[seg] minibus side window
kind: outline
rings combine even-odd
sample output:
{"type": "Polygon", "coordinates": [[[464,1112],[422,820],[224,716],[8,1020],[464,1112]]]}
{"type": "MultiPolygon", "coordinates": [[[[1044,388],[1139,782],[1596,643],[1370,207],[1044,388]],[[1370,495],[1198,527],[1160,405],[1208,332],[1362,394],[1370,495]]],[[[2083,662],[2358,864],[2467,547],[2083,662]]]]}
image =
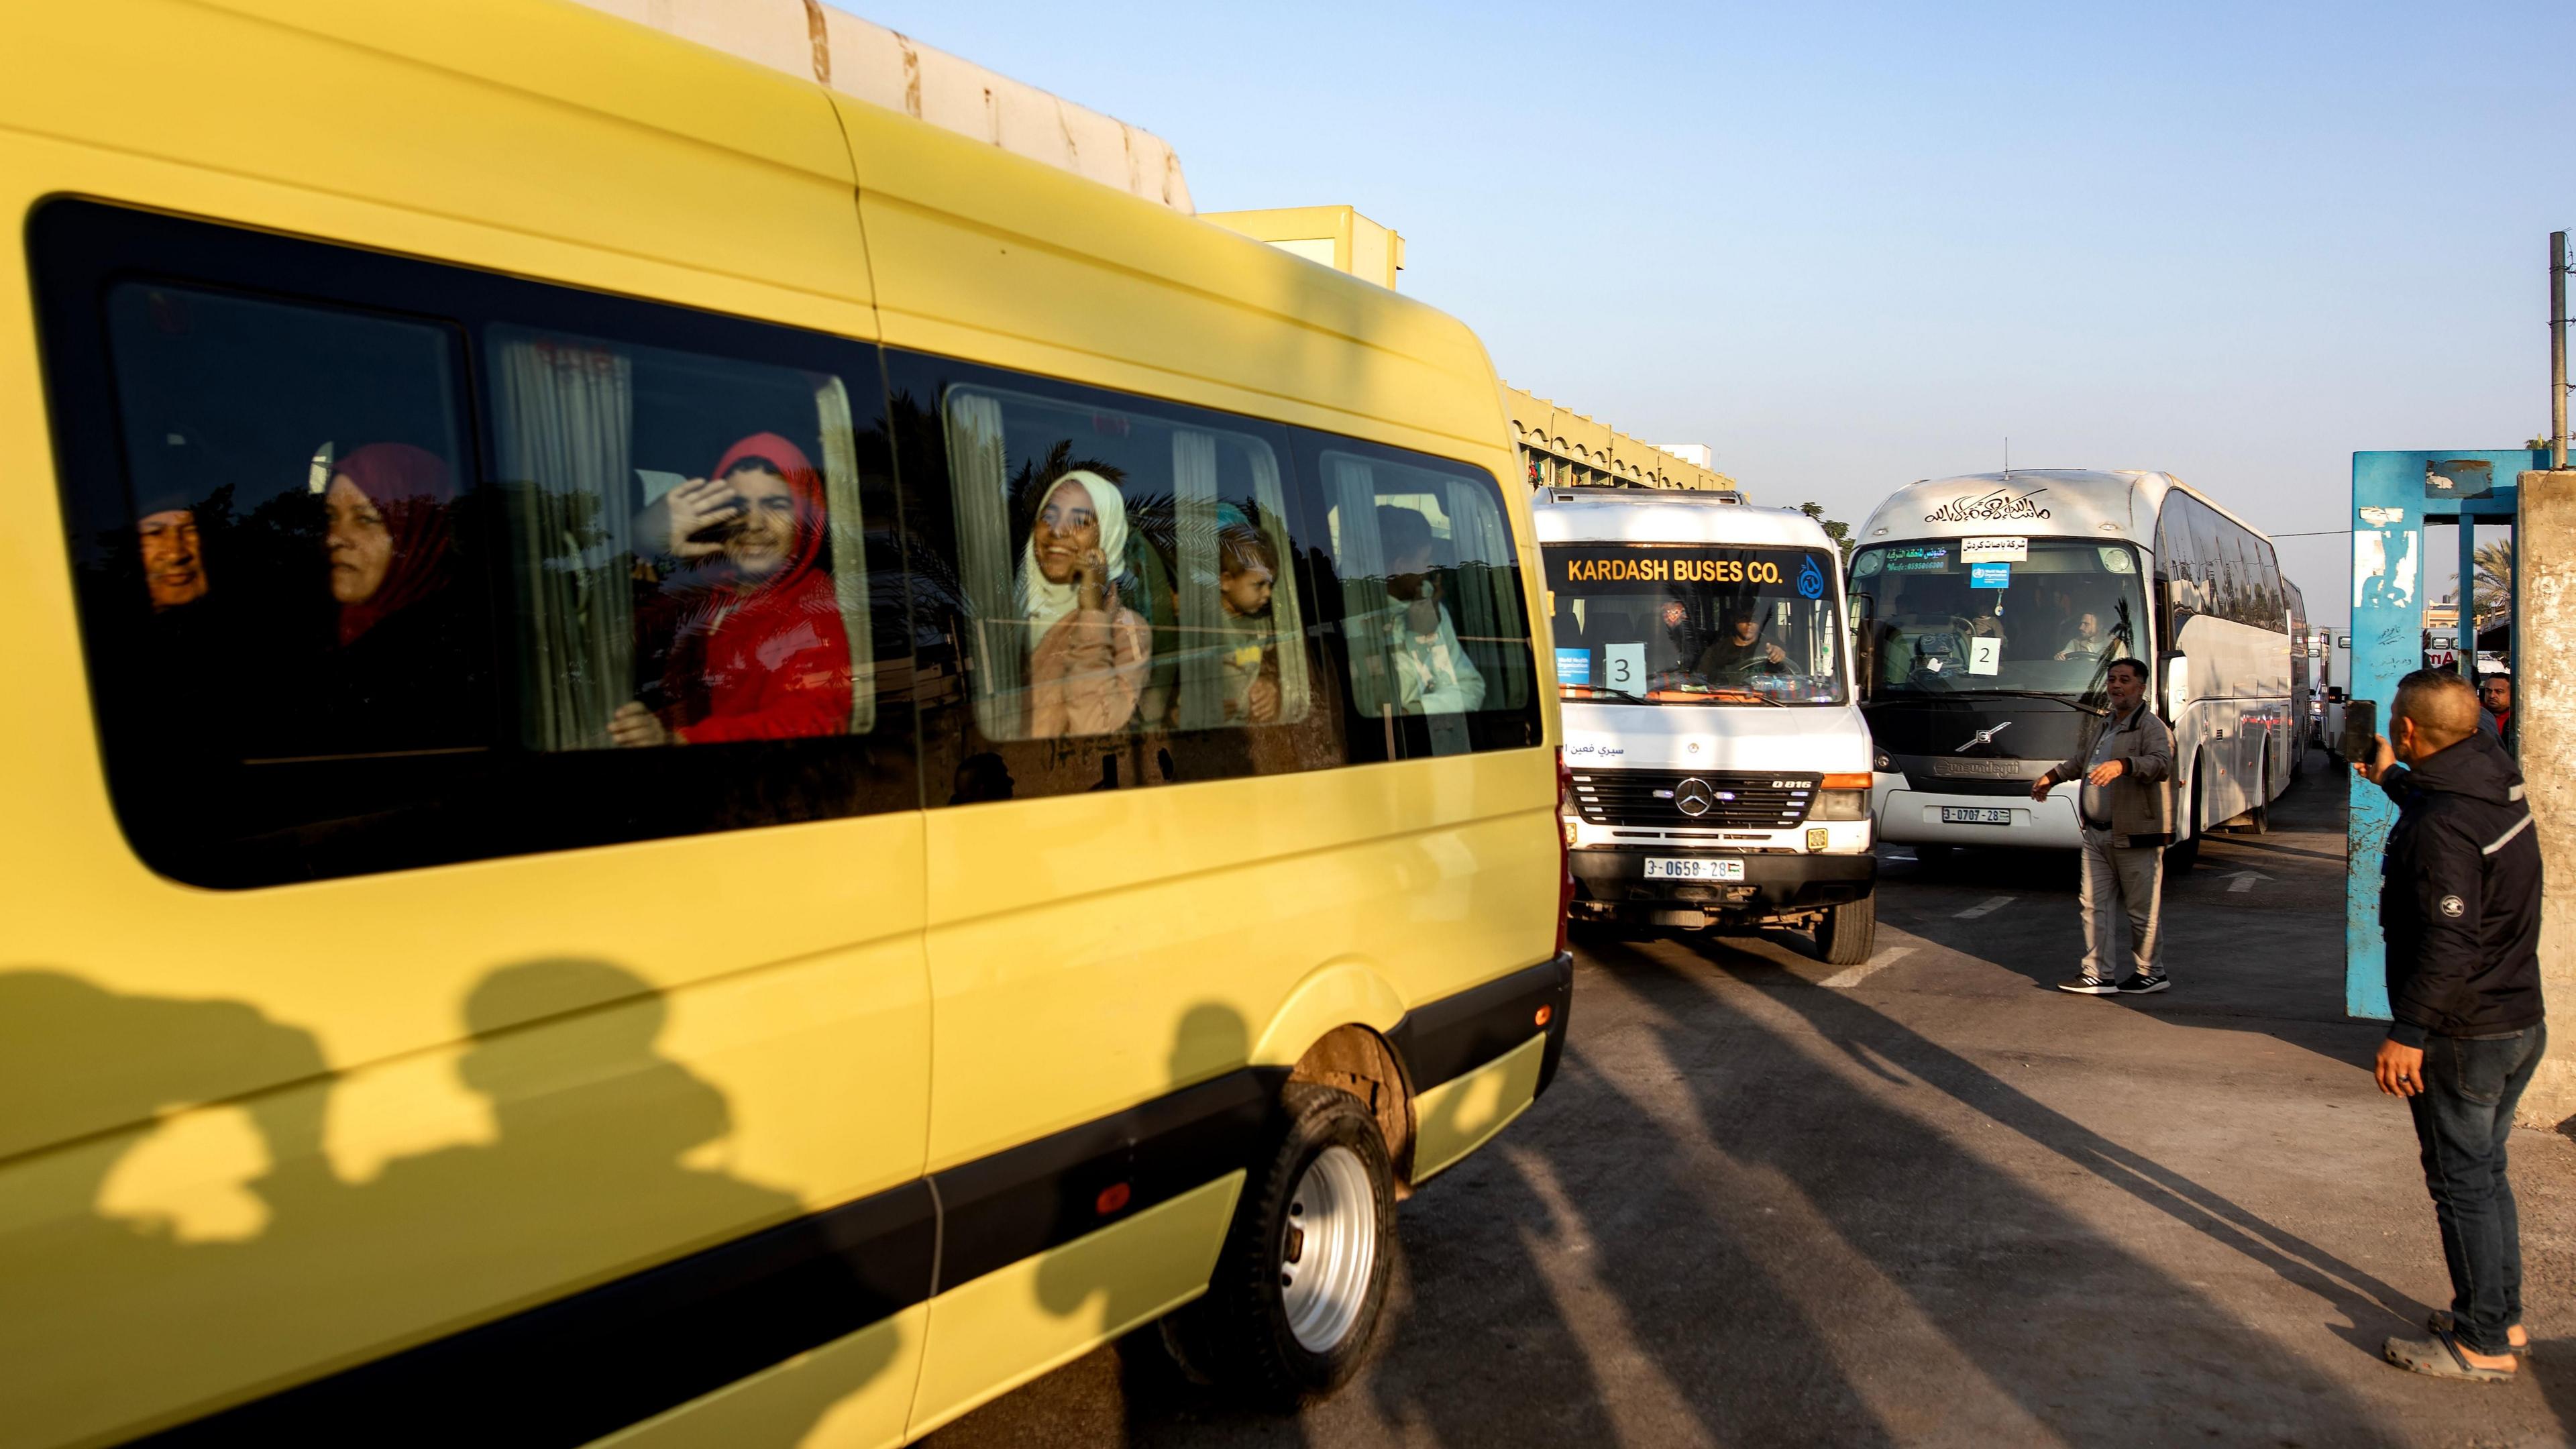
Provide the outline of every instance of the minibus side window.
{"type": "Polygon", "coordinates": [[[487,337],[499,486],[509,516],[520,635],[519,728],[528,747],[552,751],[673,746],[869,733],[877,712],[870,581],[851,395],[840,377],[513,326],[494,326],[487,337]]]}
{"type": "Polygon", "coordinates": [[[58,461],[90,688],[115,817],[145,864],[189,885],[239,889],[920,807],[915,696],[954,683],[917,673],[880,369],[874,347],[840,338],[417,260],[80,202],[53,201],[30,221],[58,461]]]}
{"type": "MultiPolygon", "coordinates": [[[[87,578],[94,689],[112,749],[151,768],[192,819],[169,819],[138,790],[146,831],[290,828],[311,803],[218,784],[227,769],[327,756],[391,761],[487,751],[497,743],[478,493],[457,399],[459,338],[444,326],[132,281],[111,288],[105,305],[131,524],[96,552],[87,578]]],[[[341,812],[368,808],[362,792],[331,803],[341,812]]]]}
{"type": "Polygon", "coordinates": [[[1476,469],[1328,442],[1316,454],[1329,540],[1339,591],[1355,741],[1376,725],[1391,756],[1443,755],[1535,744],[1534,664],[1518,565],[1500,495],[1489,476],[1476,469]]]}
{"type": "Polygon", "coordinates": [[[1337,711],[1317,709],[1312,612],[1292,520],[1297,508],[1283,431],[1256,421],[927,358],[892,360],[899,450],[915,512],[915,585],[925,626],[942,619],[962,655],[964,698],[949,804],[1317,769],[1341,762],[1337,711]]]}

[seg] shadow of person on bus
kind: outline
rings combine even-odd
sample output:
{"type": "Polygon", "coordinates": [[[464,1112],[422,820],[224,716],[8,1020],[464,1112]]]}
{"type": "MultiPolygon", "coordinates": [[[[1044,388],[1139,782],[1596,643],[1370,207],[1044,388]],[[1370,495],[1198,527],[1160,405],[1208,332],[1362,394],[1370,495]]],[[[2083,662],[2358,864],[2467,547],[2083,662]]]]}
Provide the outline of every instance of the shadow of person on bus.
{"type": "MultiPolygon", "coordinates": [[[[790,1445],[885,1370],[901,1347],[894,1330],[856,1332],[891,1316],[901,1295],[788,1194],[735,1176],[715,1163],[734,1127],[719,1091],[658,1051],[669,1003],[649,982],[605,962],[545,959],[492,971],[468,993],[457,1078],[489,1107],[493,1139],[395,1158],[370,1180],[343,1182],[323,1150],[322,1111],[335,1082],[311,1036],[238,1003],[123,998],[51,972],[0,976],[0,1123],[30,1120],[18,1103],[51,1104],[33,1118],[59,1147],[13,1170],[11,1208],[41,1195],[50,1221],[37,1232],[0,1231],[0,1274],[14,1285],[0,1332],[44,1327],[73,1344],[65,1372],[106,1372],[102,1334],[157,1347],[155,1375],[216,1375],[155,1399],[177,1408],[235,1388],[245,1367],[282,1379],[351,1356],[368,1361],[183,1427],[183,1440],[287,1442],[330,1422],[362,1422],[399,1396],[407,1442],[473,1442],[504,1417],[524,1435],[595,1438],[794,1359],[762,1392],[720,1401],[730,1443],[790,1445]],[[162,1108],[235,1093],[261,1139],[241,1177],[256,1219],[238,1241],[202,1245],[111,1218],[99,1205],[116,1159],[151,1139],[137,1127],[162,1108]],[[29,1312],[18,1284],[66,1295],[58,1310],[29,1312]],[[720,1244],[752,1249],[712,1263],[689,1255],[720,1244]],[[404,1338],[420,1346],[369,1359],[404,1338]]],[[[203,1210],[202,1166],[180,1202],[203,1210]]],[[[923,1221],[919,1274],[927,1287],[929,1225],[923,1221]]],[[[401,1130],[400,1120],[375,1116],[369,1131],[401,1130]]],[[[199,1110],[162,1130],[189,1130],[199,1110]]]]}
{"type": "MultiPolygon", "coordinates": [[[[0,1207],[0,1358],[0,1424],[41,1423],[71,1439],[121,1424],[133,1361],[115,1349],[184,1334],[220,1337],[262,1292],[262,1237],[276,1225],[255,1184],[321,1168],[323,1055],[311,1033],[276,1022],[245,1002],[121,994],[57,970],[0,970],[0,1159],[11,1159],[0,1207]],[[164,1131],[182,1133],[189,1180],[170,1198],[171,1175],[147,1170],[164,1131]],[[274,1090],[162,1127],[163,1115],[266,1087],[274,1090]],[[88,1405],[96,1418],[38,1418],[27,1396],[39,1393],[47,1406],[88,1405]],[[232,1185],[208,1189],[202,1178],[230,1167],[239,1173],[232,1185]],[[143,1183],[126,1184],[119,1169],[146,1163],[143,1183]]],[[[166,1401],[186,1403],[228,1387],[204,1354],[172,1354],[154,1361],[166,1401]]]]}
{"type": "Polygon", "coordinates": [[[473,1405],[456,1416],[460,1443],[501,1404],[524,1433],[594,1437],[832,1344],[784,1369],[757,1394],[730,1396],[716,1406],[733,1443],[793,1445],[836,1405],[889,1366],[899,1345],[891,1330],[835,1343],[896,1307],[791,1194],[736,1177],[719,1165],[734,1128],[730,1105],[716,1088],[658,1052],[670,1005],[659,988],[614,964],[568,958],[511,965],[484,976],[463,1003],[469,1044],[454,1066],[461,1083],[490,1103],[495,1139],[395,1159],[330,1213],[352,1251],[340,1298],[359,1303],[396,1290],[412,1302],[453,1284],[427,1317],[452,1322],[487,1315],[503,1296],[590,1282],[609,1284],[579,1334],[557,1334],[548,1309],[498,1325],[475,1356],[473,1405]],[[649,1266],[680,1252],[756,1242],[746,1262],[649,1266]],[[525,1281],[499,1276],[515,1264],[525,1281]]]}

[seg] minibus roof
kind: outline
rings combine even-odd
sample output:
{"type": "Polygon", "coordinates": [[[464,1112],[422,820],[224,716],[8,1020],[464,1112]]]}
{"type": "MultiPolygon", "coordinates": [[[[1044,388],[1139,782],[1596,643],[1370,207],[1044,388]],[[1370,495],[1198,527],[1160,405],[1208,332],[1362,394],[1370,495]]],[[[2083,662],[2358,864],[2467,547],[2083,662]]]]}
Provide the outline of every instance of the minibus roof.
{"type": "Polygon", "coordinates": [[[1798,510],[1750,506],[1701,491],[1638,489],[1542,489],[1533,494],[1533,515],[1541,544],[1593,541],[1652,543],[1700,543],[1757,546],[1789,546],[1833,550],[1834,545],[1815,520],[1798,510]]]}

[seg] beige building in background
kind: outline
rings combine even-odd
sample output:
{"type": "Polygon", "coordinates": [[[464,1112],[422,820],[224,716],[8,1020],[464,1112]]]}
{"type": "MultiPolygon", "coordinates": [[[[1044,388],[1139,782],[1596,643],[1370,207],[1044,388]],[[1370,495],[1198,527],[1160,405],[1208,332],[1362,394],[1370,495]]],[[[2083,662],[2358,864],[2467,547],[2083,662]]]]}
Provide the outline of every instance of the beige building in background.
{"type": "Polygon", "coordinates": [[[1200,219],[1393,290],[1404,263],[1404,240],[1400,234],[1358,213],[1354,207],[1343,205],[1260,209],[1199,214],[1200,219]]]}
{"type": "Polygon", "coordinates": [[[1744,491],[1734,479],[1683,454],[1684,447],[1707,457],[1705,445],[1652,445],[1519,388],[1506,387],[1505,399],[1514,434],[1528,465],[1531,486],[1622,486],[1730,492],[1742,500],[1744,491]]]}

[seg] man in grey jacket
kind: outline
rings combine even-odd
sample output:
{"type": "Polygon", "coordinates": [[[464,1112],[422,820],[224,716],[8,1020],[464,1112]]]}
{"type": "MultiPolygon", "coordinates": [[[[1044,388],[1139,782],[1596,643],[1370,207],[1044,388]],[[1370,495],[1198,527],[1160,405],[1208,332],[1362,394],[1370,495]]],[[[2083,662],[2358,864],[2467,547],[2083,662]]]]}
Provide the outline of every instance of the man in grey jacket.
{"type": "Polygon", "coordinates": [[[2105,683],[2113,712],[2099,730],[2088,753],[2055,766],[2033,783],[2032,799],[2043,800],[2060,781],[2083,780],[2077,803],[2082,831],[2082,918],[2086,947],[2081,976],[2061,983],[2059,989],[2082,994],[2144,994],[2163,991],[2170,985],[2161,965],[2160,903],[2164,848],[2173,831],[2169,781],[2175,756],[2169,730],[2144,703],[2148,680],[2144,663],[2123,658],[2110,664],[2105,683]],[[2131,970],[2125,978],[2114,979],[2113,954],[2114,912],[2124,907],[2128,922],[2131,970]]]}

